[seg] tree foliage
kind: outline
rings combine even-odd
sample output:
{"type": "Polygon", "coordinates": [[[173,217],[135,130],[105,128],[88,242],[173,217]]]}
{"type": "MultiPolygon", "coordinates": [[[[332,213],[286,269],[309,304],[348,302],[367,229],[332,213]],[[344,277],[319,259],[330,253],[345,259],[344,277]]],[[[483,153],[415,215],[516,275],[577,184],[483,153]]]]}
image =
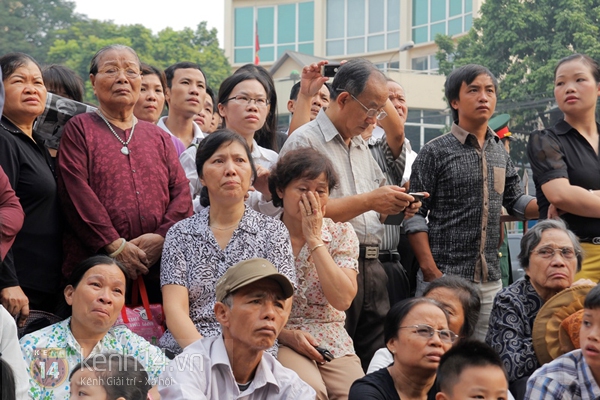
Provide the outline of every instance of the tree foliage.
{"type": "Polygon", "coordinates": [[[208,30],[206,22],[201,22],[195,29],[187,28],[177,32],[169,27],[155,34],[143,25],[118,25],[110,21],[101,21],[88,18],[74,13],[74,3],[64,0],[1,0],[0,5],[0,54],[17,51],[29,54],[42,64],[54,63],[66,65],[76,71],[86,83],[86,101],[93,101],[94,97],[89,80],[89,64],[92,57],[100,48],[110,44],[123,44],[132,47],[138,54],[142,61],[163,69],[177,61],[189,61],[198,63],[205,72],[210,86],[217,90],[220,84],[230,73],[230,66],[223,51],[219,48],[216,29],[208,30]]]}
{"type": "MultiPolygon", "coordinates": [[[[472,31],[455,42],[447,36],[437,36],[436,42],[440,48],[436,56],[440,64],[440,72],[447,75],[456,67],[471,63],[481,64],[489,68],[499,80],[500,89],[498,95],[497,112],[511,114],[511,131],[527,133],[535,129],[553,124],[548,110],[554,105],[553,90],[553,73],[558,60],[576,51],[600,60],[600,0],[485,0],[480,9],[480,17],[474,20],[472,31]]],[[[512,157],[521,162],[526,162],[524,151],[527,138],[523,136],[520,144],[518,139],[513,145],[512,157]]]]}

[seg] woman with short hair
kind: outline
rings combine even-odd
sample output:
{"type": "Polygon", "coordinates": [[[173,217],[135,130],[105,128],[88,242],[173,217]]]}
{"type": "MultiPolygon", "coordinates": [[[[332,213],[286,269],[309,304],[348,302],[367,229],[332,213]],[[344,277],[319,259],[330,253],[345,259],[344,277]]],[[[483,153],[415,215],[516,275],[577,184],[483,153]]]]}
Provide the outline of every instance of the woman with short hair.
{"type": "Polygon", "coordinates": [[[160,339],[160,346],[176,354],[188,345],[205,336],[209,337],[220,335],[220,325],[215,318],[213,309],[215,302],[215,284],[229,267],[243,260],[258,257],[267,259],[295,284],[296,277],[289,234],[282,222],[255,211],[245,205],[244,199],[256,173],[253,159],[245,139],[236,133],[226,130],[221,130],[211,134],[200,142],[197,157],[197,173],[202,184],[201,201],[203,208],[199,213],[174,225],[169,231],[166,238],[161,262],[161,282],[164,301],[164,308],[168,330],[160,339]]]}

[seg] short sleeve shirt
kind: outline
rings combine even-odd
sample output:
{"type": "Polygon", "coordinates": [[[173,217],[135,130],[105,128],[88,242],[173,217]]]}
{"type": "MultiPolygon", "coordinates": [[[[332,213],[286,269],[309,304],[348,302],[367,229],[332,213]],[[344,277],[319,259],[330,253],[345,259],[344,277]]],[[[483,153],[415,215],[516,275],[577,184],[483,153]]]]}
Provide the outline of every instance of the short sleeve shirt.
{"type": "MultiPolygon", "coordinates": [[[[590,144],[578,131],[565,121],[561,119],[554,127],[534,132],[530,135],[527,152],[531,164],[541,218],[547,218],[549,203],[540,186],[552,180],[566,177],[571,185],[579,186],[585,189],[600,190],[600,158],[590,144]]],[[[561,216],[572,230],[581,238],[594,237],[600,236],[600,218],[583,217],[567,213],[561,216]]],[[[600,132],[600,125],[596,126],[600,132]]]]}

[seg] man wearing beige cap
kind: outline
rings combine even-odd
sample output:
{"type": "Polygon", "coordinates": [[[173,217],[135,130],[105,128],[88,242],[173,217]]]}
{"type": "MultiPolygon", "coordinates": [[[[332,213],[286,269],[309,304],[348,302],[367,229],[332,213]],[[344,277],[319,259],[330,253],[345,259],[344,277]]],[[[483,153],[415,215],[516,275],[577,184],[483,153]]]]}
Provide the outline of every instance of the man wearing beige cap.
{"type": "Polygon", "coordinates": [[[255,258],[238,263],[230,268],[217,282],[216,293],[215,315],[222,328],[222,336],[203,338],[190,345],[171,362],[159,379],[159,392],[163,399],[292,399],[314,399],[316,395],[313,389],[299,378],[296,373],[284,367],[272,356],[263,351],[273,346],[278,335],[287,322],[290,312],[293,287],[290,281],[267,260],[260,258],[255,258]]]}

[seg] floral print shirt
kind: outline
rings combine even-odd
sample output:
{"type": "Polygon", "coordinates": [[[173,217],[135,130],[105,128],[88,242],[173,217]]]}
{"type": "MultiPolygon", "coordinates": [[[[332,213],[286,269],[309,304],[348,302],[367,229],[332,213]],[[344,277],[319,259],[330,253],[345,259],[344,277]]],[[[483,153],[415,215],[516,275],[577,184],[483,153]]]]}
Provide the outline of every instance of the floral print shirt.
{"type": "MultiPolygon", "coordinates": [[[[355,353],[352,340],[344,327],[346,317],[344,311],[337,310],[327,301],[320,282],[318,274],[307,244],[305,244],[295,260],[296,274],[298,281],[298,289],[294,295],[292,312],[285,329],[300,330],[308,332],[318,340],[320,346],[328,349],[336,358],[355,353]]],[[[323,218],[322,239],[333,259],[340,268],[346,268],[358,271],[359,241],[351,223],[336,223],[328,218],[323,218]]]]}
{"type": "MultiPolygon", "coordinates": [[[[69,376],[76,365],[83,361],[82,351],[81,347],[72,334],[70,327],[70,318],[27,335],[20,339],[21,348],[30,376],[30,384],[29,397],[38,400],[63,400],[70,398],[70,387],[69,376]]],[[[153,386],[157,384],[157,380],[169,361],[161,350],[133,332],[124,326],[112,326],[102,340],[98,342],[89,356],[100,353],[116,353],[133,356],[140,362],[146,371],[153,386]]]]}

